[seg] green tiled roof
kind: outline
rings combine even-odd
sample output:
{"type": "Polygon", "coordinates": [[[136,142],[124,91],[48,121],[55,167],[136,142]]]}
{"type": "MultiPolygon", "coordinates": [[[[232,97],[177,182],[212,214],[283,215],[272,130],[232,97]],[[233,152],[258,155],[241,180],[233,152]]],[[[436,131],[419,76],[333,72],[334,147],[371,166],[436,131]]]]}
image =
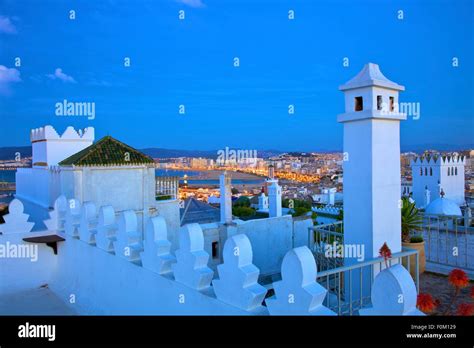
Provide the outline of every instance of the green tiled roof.
{"type": "Polygon", "coordinates": [[[59,164],[65,166],[69,165],[78,166],[111,166],[122,165],[147,164],[155,163],[152,158],[129,146],[117,140],[110,136],[105,136],[94,144],[61,161],[59,164]]]}

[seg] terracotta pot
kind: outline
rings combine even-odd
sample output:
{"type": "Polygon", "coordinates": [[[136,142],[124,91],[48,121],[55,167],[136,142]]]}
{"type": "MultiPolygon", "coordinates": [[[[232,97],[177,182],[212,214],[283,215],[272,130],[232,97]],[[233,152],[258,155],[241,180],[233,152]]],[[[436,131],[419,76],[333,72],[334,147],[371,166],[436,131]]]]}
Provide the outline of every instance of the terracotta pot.
{"type": "MultiPolygon", "coordinates": [[[[424,273],[426,264],[425,249],[425,243],[424,241],[420,243],[408,243],[402,242],[402,246],[408,248],[418,250],[419,254],[419,274],[420,274],[424,273]]],[[[410,273],[415,280],[416,272],[416,255],[412,255],[411,257],[410,255],[410,273]]],[[[406,269],[408,266],[408,257],[403,257],[402,262],[403,265],[406,269]]]]}

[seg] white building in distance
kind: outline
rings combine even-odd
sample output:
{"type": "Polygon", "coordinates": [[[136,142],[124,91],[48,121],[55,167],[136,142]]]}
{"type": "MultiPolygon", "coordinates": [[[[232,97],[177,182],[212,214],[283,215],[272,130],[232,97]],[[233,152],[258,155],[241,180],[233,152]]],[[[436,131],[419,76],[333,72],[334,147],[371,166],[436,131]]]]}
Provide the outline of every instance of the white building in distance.
{"type": "Polygon", "coordinates": [[[411,161],[412,175],[412,187],[413,197],[418,208],[425,208],[430,202],[426,202],[427,190],[429,191],[428,195],[431,202],[440,197],[441,189],[445,194],[445,198],[453,201],[460,206],[465,205],[465,157],[454,154],[450,156],[417,157],[411,161]]]}

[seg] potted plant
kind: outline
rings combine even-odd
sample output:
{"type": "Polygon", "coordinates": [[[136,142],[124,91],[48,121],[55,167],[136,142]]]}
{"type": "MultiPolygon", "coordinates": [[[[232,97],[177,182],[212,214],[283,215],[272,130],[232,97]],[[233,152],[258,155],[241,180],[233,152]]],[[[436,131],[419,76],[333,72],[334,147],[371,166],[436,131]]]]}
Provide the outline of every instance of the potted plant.
{"type": "MultiPolygon", "coordinates": [[[[424,272],[426,263],[425,252],[425,243],[421,235],[412,235],[413,232],[422,232],[422,217],[414,202],[412,202],[406,197],[402,197],[401,218],[402,246],[408,248],[417,250],[419,254],[419,272],[420,274],[424,272]]],[[[416,255],[410,256],[410,272],[413,277],[415,277],[416,267],[416,255]]],[[[402,263],[406,268],[408,266],[408,262],[407,258],[403,258],[402,263]]]]}

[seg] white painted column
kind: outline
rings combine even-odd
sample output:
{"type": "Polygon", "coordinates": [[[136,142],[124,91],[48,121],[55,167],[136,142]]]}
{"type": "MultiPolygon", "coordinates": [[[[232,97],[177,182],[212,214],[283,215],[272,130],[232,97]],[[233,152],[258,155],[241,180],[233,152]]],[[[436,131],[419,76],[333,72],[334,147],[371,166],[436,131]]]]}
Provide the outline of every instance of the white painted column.
{"type": "Polygon", "coordinates": [[[220,219],[221,223],[228,223],[232,222],[232,206],[231,195],[232,197],[231,188],[231,179],[225,170],[224,173],[220,175],[220,219]]]}

